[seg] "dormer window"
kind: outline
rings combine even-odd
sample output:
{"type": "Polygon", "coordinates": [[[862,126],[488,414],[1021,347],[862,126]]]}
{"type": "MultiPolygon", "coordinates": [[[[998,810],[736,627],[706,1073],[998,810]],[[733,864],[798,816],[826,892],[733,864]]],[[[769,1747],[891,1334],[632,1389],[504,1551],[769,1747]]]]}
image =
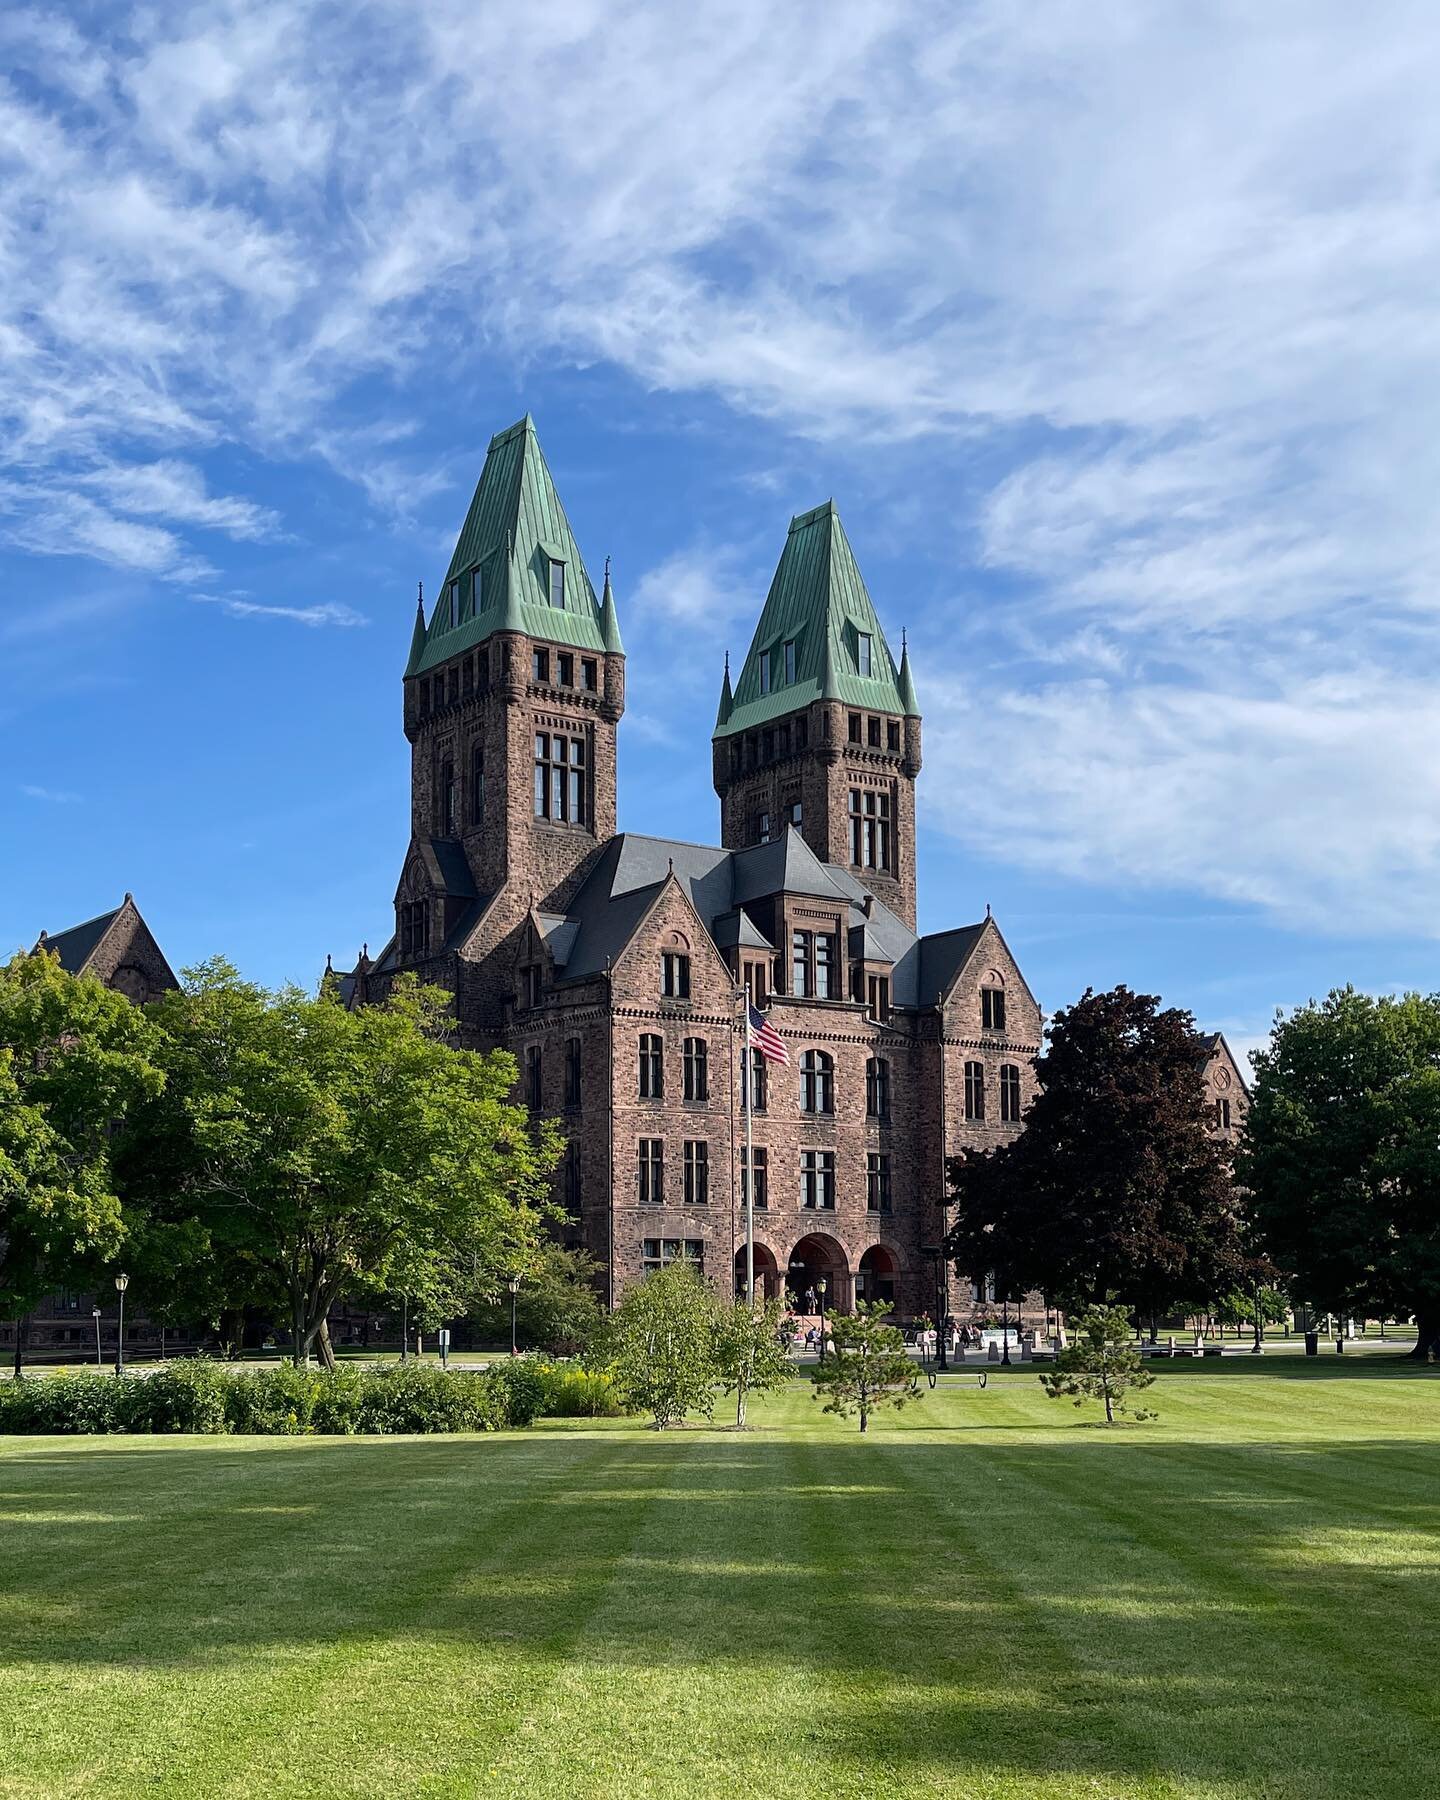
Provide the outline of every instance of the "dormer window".
{"type": "Polygon", "coordinates": [[[760,692],[764,696],[770,693],[772,685],[771,652],[765,651],[760,655],[758,667],[760,692]]]}
{"type": "Polygon", "coordinates": [[[786,642],[783,647],[784,667],[784,680],[787,685],[794,684],[796,677],[796,645],[794,639],[786,642]]]}
{"type": "Polygon", "coordinates": [[[865,633],[857,633],[856,648],[857,671],[862,676],[869,677],[872,673],[872,635],[865,633]]]}
{"type": "Polygon", "coordinates": [[[549,602],[552,607],[562,609],[565,605],[565,565],[563,561],[551,559],[549,567],[549,602]]]}

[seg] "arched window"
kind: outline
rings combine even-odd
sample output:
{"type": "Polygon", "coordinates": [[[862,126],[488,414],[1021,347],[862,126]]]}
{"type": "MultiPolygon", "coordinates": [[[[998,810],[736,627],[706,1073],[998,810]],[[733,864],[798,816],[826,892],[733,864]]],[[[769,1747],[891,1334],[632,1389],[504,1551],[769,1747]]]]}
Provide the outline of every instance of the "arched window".
{"type": "Polygon", "coordinates": [[[833,1059],[825,1051],[811,1050],[803,1054],[801,1060],[801,1110],[814,1114],[828,1114],[834,1111],[834,1084],[833,1059]]]}
{"type": "Polygon", "coordinates": [[[1021,1115],[1021,1084],[1019,1067],[1012,1064],[1003,1064],[1000,1070],[1000,1115],[1003,1122],[1018,1122],[1021,1115]]]}
{"type": "Polygon", "coordinates": [[[890,1115],[890,1066],[887,1059],[872,1056],[866,1063],[866,1109],[868,1117],[887,1120],[890,1115]]]}
{"type": "Polygon", "coordinates": [[[639,1041],[638,1080],[638,1091],[641,1098],[659,1099],[663,1097],[663,1039],[657,1034],[642,1034],[639,1041]]]}
{"type": "Polygon", "coordinates": [[[964,1107],[966,1120],[983,1120],[985,1116],[985,1085],[983,1064],[977,1061],[966,1061],[964,1075],[964,1107]]]}

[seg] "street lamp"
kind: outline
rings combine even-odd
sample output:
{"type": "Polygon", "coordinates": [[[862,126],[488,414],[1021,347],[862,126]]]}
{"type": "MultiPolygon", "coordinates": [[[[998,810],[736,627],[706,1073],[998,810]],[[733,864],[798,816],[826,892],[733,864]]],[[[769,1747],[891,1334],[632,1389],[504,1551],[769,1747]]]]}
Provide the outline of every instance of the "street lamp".
{"type": "Polygon", "coordinates": [[[826,1355],[825,1344],[825,1323],[824,1304],[827,1285],[825,1277],[821,1276],[816,1283],[816,1290],[818,1301],[820,1318],[819,1337],[819,1361],[823,1364],[826,1355]]]}
{"type": "Polygon", "coordinates": [[[508,1280],[507,1285],[511,1300],[511,1356],[518,1355],[517,1334],[517,1299],[521,1281],[519,1275],[514,1275],[508,1280]]]}
{"type": "Polygon", "coordinates": [[[1003,1365],[1010,1366],[1011,1360],[1009,1347],[1008,1322],[1008,1298],[1003,1298],[1002,1303],[1003,1312],[1002,1331],[1002,1352],[1001,1361],[1003,1365]]]}
{"type": "Polygon", "coordinates": [[[123,1376],[124,1368],[124,1296],[129,1283],[128,1274],[122,1272],[116,1275],[115,1284],[119,1297],[119,1314],[115,1368],[117,1378],[123,1376]]]}
{"type": "Polygon", "coordinates": [[[1252,1347],[1252,1354],[1263,1354],[1263,1329],[1261,1319],[1261,1295],[1260,1284],[1257,1278],[1254,1284],[1254,1341],[1252,1347]]]}
{"type": "Polygon", "coordinates": [[[95,1332],[97,1369],[102,1367],[101,1337],[100,1324],[102,1315],[101,1308],[97,1305],[92,1310],[92,1317],[94,1322],[95,1332]]]}

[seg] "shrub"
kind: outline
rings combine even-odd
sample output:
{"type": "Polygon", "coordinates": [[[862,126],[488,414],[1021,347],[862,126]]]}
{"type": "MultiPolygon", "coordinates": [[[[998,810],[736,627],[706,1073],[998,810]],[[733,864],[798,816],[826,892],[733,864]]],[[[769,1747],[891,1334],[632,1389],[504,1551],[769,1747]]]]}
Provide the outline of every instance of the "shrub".
{"type": "Polygon", "coordinates": [[[536,1364],[536,1368],[544,1387],[541,1415],[551,1417],[621,1417],[629,1411],[614,1378],[608,1371],[587,1369],[578,1365],[552,1364],[536,1364]]]}
{"type": "Polygon", "coordinates": [[[218,1362],[197,1358],[171,1362],[142,1378],[134,1377],[110,1383],[118,1390],[116,1430],[146,1433],[224,1434],[228,1429],[227,1404],[235,1380],[218,1362]]]}
{"type": "Polygon", "coordinates": [[[0,1384],[0,1432],[18,1434],[81,1433],[102,1434],[124,1429],[119,1420],[120,1389],[125,1385],[110,1375],[78,1371],[0,1384]]]}

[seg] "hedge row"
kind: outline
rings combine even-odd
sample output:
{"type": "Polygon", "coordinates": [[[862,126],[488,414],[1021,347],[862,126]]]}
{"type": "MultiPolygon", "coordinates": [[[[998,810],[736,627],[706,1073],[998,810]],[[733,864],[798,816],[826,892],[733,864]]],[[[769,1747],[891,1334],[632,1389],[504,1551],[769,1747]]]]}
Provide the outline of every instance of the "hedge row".
{"type": "Polygon", "coordinates": [[[496,1430],[527,1426],[546,1408],[551,1373],[525,1359],[481,1372],[450,1372],[417,1364],[379,1367],[342,1366],[333,1373],[282,1367],[247,1372],[199,1358],[174,1361],[151,1373],[120,1379],[96,1372],[67,1372],[0,1384],[0,1434],[119,1433],[167,1433],[293,1435],[399,1434],[496,1430]]]}

